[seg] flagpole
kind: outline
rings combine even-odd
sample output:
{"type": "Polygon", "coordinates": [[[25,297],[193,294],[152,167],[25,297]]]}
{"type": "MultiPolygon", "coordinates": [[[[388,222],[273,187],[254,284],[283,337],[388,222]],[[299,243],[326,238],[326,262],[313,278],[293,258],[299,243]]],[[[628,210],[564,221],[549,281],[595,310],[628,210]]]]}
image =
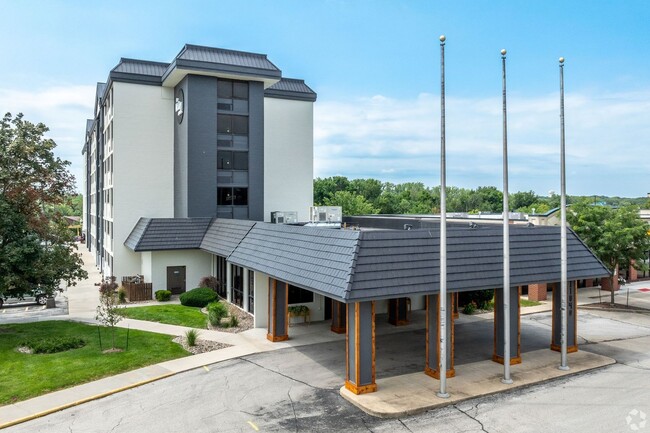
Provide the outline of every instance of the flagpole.
{"type": "Polygon", "coordinates": [[[506,50],[502,48],[502,90],[503,112],[503,293],[504,353],[504,377],[500,380],[505,384],[513,384],[510,373],[510,361],[511,357],[510,348],[510,267],[509,228],[509,203],[508,170],[507,135],[507,116],[506,93],[506,50]]]}
{"type": "Polygon", "coordinates": [[[567,239],[566,232],[567,228],[566,215],[566,185],[565,162],[565,130],[564,107],[564,75],[563,71],[564,65],[564,57],[559,57],[560,81],[560,112],[561,134],[561,363],[559,367],[560,370],[569,370],[567,358],[567,258],[567,239]]]}
{"type": "Polygon", "coordinates": [[[445,84],[444,51],[446,36],[440,35],[441,75],[441,167],[440,174],[441,178],[440,197],[440,210],[441,214],[440,219],[440,286],[439,295],[440,299],[439,306],[440,329],[439,350],[440,355],[439,364],[440,389],[436,396],[443,398],[450,397],[446,390],[447,368],[447,315],[446,311],[447,291],[447,250],[446,217],[446,160],[445,137],[445,84]]]}

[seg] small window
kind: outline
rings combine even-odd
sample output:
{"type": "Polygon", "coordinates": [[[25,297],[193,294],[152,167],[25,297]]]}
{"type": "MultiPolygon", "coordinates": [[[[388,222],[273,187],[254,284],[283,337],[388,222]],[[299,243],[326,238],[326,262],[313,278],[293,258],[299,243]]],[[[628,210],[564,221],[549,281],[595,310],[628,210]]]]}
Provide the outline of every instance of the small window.
{"type": "Polygon", "coordinates": [[[219,98],[230,99],[233,97],[233,90],[232,81],[218,80],[217,85],[218,86],[217,91],[217,97],[219,98]]]}
{"type": "Polygon", "coordinates": [[[232,134],[232,116],[228,115],[223,115],[219,114],[218,116],[217,114],[217,132],[220,133],[228,134],[232,134]]]}
{"type": "Polygon", "coordinates": [[[224,103],[218,103],[217,106],[218,110],[232,111],[233,107],[233,105],[232,104],[224,103]]]}
{"type": "Polygon", "coordinates": [[[227,169],[229,170],[233,168],[233,152],[229,151],[218,151],[217,156],[218,159],[217,164],[217,169],[227,169]]]}
{"type": "Polygon", "coordinates": [[[313,302],[313,292],[306,290],[300,288],[289,284],[288,291],[288,304],[294,304],[309,303],[313,302]]]}
{"type": "Polygon", "coordinates": [[[248,83],[244,82],[234,82],[233,85],[233,97],[239,99],[248,99],[249,95],[248,88],[248,83]]]}
{"type": "Polygon", "coordinates": [[[232,116],[232,128],[233,134],[244,135],[248,135],[248,117],[244,116],[232,116]]]}
{"type": "Polygon", "coordinates": [[[246,152],[233,152],[233,161],[232,168],[235,170],[248,170],[248,153],[246,152]]]}
{"type": "Polygon", "coordinates": [[[246,205],[248,204],[247,193],[247,188],[233,188],[233,204],[236,205],[246,205]]]}
{"type": "Polygon", "coordinates": [[[217,204],[220,205],[232,205],[233,200],[232,193],[232,188],[226,187],[228,188],[217,188],[217,204]]]}

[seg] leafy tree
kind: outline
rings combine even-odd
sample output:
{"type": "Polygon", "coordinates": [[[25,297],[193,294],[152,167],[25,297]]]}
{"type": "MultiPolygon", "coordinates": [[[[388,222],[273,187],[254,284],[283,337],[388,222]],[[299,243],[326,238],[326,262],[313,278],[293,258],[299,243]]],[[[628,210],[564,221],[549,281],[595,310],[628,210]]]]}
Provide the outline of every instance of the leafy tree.
{"type": "Polygon", "coordinates": [[[519,191],[510,195],[509,200],[510,209],[514,210],[518,210],[530,207],[532,205],[537,202],[537,195],[532,191],[523,192],[519,191]]]}
{"type": "Polygon", "coordinates": [[[499,213],[503,212],[503,193],[494,186],[488,186],[486,187],[477,187],[476,193],[481,199],[480,209],[479,210],[488,212],[499,213]]]}
{"type": "Polygon", "coordinates": [[[335,176],[328,178],[318,178],[314,180],[314,205],[326,205],[325,200],[332,197],[337,191],[350,191],[350,182],[345,176],[335,176]]]}
{"type": "Polygon", "coordinates": [[[58,287],[60,280],[64,280],[70,285],[74,285],[76,280],[88,276],[82,268],[80,256],[73,251],[72,234],[68,231],[57,207],[65,203],[66,198],[73,195],[74,179],[67,169],[70,163],[54,156],[53,151],[56,146],[54,141],[43,136],[49,129],[41,123],[35,124],[24,120],[21,113],[14,117],[8,113],[0,120],[0,229],[0,294],[10,290],[20,294],[37,286],[50,293],[58,287]]]}
{"type": "Polygon", "coordinates": [[[104,281],[100,287],[100,304],[96,310],[96,319],[105,326],[111,328],[111,337],[112,349],[115,350],[115,326],[124,318],[121,314],[121,308],[118,304],[118,300],[115,291],[118,288],[113,276],[112,281],[104,281]]]}
{"type": "MultiPolygon", "coordinates": [[[[648,233],[650,226],[639,217],[638,206],[627,206],[616,209],[608,206],[593,205],[588,201],[583,200],[573,204],[567,213],[567,221],[578,235],[594,252],[605,265],[613,272],[619,267],[628,267],[632,264],[639,269],[644,267],[643,261],[645,254],[650,248],[650,237],[648,233]]],[[[611,295],[611,303],[614,304],[614,291],[611,295]]],[[[611,283],[613,288],[615,276],[611,276],[611,283]]]]}
{"type": "Polygon", "coordinates": [[[336,191],[333,196],[325,199],[325,205],[330,206],[342,206],[343,215],[355,215],[374,214],[378,212],[364,197],[352,193],[348,191],[336,191]]]}
{"type": "Polygon", "coordinates": [[[382,184],[380,181],[373,179],[355,179],[350,182],[349,187],[350,191],[356,194],[360,195],[366,199],[369,203],[374,204],[382,193],[382,184]]]}

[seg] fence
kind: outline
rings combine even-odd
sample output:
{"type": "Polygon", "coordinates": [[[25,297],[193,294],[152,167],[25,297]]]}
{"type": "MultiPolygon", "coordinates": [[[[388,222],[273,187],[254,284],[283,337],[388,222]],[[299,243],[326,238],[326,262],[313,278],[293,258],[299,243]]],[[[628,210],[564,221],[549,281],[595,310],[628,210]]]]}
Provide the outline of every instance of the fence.
{"type": "Polygon", "coordinates": [[[152,283],[145,283],[143,276],[139,275],[140,276],[128,276],[122,278],[122,285],[126,291],[128,300],[131,302],[138,301],[146,301],[152,299],[152,283]]]}

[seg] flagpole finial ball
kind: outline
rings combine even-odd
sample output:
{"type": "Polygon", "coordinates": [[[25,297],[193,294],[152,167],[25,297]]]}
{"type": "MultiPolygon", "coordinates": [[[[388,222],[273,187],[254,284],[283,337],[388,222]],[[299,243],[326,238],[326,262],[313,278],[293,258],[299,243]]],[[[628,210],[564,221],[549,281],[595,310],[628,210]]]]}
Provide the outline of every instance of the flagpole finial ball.
{"type": "Polygon", "coordinates": [[[565,60],[564,57],[560,57],[559,60],[560,63],[564,63],[565,60]]]}
{"type": "Polygon", "coordinates": [[[499,52],[501,52],[501,54],[505,56],[507,53],[506,49],[503,49],[499,52]]]}
{"type": "Polygon", "coordinates": [[[445,35],[441,35],[439,39],[440,39],[441,42],[445,42],[446,40],[446,39],[445,35]]]}

